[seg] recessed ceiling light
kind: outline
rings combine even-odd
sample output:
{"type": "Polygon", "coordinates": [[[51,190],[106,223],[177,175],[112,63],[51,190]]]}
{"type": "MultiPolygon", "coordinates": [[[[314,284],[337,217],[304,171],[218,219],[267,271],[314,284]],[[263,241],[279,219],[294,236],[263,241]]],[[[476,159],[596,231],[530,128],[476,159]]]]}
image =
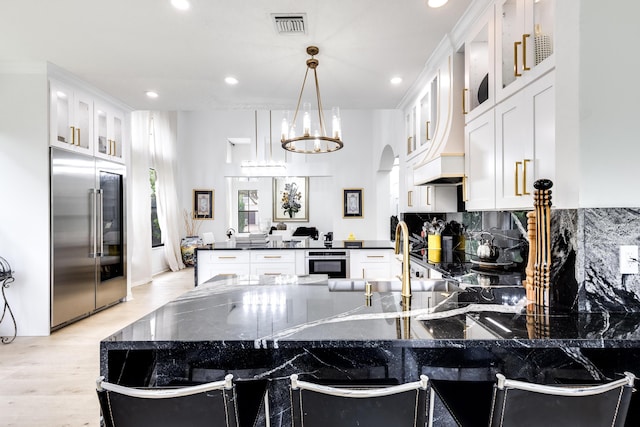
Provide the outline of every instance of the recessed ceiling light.
{"type": "Polygon", "coordinates": [[[225,78],[225,82],[229,85],[234,85],[238,84],[238,80],[235,77],[229,76],[225,78]]]}
{"type": "Polygon", "coordinates": [[[433,8],[437,8],[442,6],[448,2],[448,0],[428,0],[428,6],[433,8]]]}
{"type": "Polygon", "coordinates": [[[159,94],[153,91],[148,91],[146,92],[145,92],[147,96],[148,97],[153,99],[158,98],[159,94]]]}
{"type": "Polygon", "coordinates": [[[188,0],[171,0],[171,3],[176,9],[181,10],[187,10],[190,8],[190,4],[188,0]]]}
{"type": "Polygon", "coordinates": [[[391,84],[396,85],[400,84],[403,81],[401,77],[394,77],[390,79],[391,84]]]}

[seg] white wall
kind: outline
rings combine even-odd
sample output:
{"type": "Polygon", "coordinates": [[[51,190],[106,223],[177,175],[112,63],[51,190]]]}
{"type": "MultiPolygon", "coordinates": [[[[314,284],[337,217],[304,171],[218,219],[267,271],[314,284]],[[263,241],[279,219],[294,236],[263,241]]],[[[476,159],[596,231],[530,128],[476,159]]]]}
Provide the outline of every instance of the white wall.
{"type": "Polygon", "coordinates": [[[640,90],[636,81],[636,74],[640,68],[640,57],[635,52],[635,44],[640,38],[640,26],[637,19],[640,14],[640,3],[633,0],[622,0],[613,2],[580,1],[580,65],[579,70],[580,106],[579,110],[580,130],[580,207],[640,207],[640,192],[636,188],[639,180],[638,167],[640,156],[640,144],[637,107],[640,90]]]}
{"type": "MultiPolygon", "coordinates": [[[[8,261],[14,273],[15,281],[6,291],[6,296],[16,318],[19,335],[48,335],[50,322],[49,279],[50,240],[49,215],[49,195],[48,124],[48,86],[45,63],[38,64],[0,65],[0,197],[2,201],[0,211],[0,255],[8,261]]],[[[12,335],[13,331],[8,315],[0,326],[0,335],[12,335]]]]}
{"type": "MultiPolygon", "coordinates": [[[[384,181],[377,174],[384,145],[396,146],[401,140],[402,118],[400,112],[395,110],[342,110],[342,120],[344,148],[336,153],[316,155],[285,154],[279,143],[281,113],[273,112],[272,121],[273,158],[287,160],[289,173],[293,176],[310,176],[309,187],[309,223],[291,222],[288,227],[315,226],[322,232],[334,231],[334,239],[346,239],[351,232],[358,239],[388,239],[388,226],[390,213],[388,180],[385,188],[384,181]],[[362,219],[342,218],[342,190],[346,188],[363,188],[364,214],[362,219]]],[[[182,112],[178,116],[179,175],[182,207],[189,209],[191,202],[193,189],[215,189],[215,220],[203,222],[199,232],[212,231],[216,241],[224,241],[229,222],[228,207],[233,205],[233,201],[227,200],[227,184],[224,176],[241,174],[237,164],[242,160],[256,158],[256,116],[254,111],[235,110],[231,111],[182,112]],[[241,146],[233,147],[233,165],[226,164],[228,137],[251,138],[251,147],[241,146]]],[[[269,138],[268,111],[258,111],[258,141],[261,145],[269,138]]],[[[258,152],[261,157],[264,149],[260,146],[258,152]]]]}

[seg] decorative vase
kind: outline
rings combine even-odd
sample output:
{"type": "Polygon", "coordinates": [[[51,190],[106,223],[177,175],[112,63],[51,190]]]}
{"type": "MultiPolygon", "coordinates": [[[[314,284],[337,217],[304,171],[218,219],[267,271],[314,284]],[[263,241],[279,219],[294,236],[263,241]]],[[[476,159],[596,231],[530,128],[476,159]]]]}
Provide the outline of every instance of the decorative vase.
{"type": "Polygon", "coordinates": [[[189,266],[190,267],[195,265],[195,249],[203,245],[203,240],[198,236],[188,236],[181,239],[181,244],[180,244],[182,260],[185,266],[189,266]]]}

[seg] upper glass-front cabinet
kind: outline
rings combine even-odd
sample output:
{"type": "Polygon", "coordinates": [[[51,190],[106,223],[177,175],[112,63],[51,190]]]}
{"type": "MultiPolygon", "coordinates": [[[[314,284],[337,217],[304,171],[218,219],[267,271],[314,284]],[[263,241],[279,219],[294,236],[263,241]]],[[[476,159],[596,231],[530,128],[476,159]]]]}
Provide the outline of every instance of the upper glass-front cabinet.
{"type": "Polygon", "coordinates": [[[102,157],[110,160],[119,161],[123,161],[124,121],[124,115],[118,110],[105,105],[96,103],[94,124],[95,128],[95,156],[102,157]]]}
{"type": "Polygon", "coordinates": [[[418,137],[421,147],[430,143],[435,133],[435,129],[438,122],[438,77],[436,76],[428,85],[427,91],[420,101],[420,111],[419,132],[418,137]]]}
{"type": "Polygon", "coordinates": [[[465,70],[465,82],[462,95],[462,108],[465,115],[465,122],[468,122],[489,108],[493,102],[493,71],[494,55],[493,20],[491,16],[486,16],[485,19],[480,21],[479,27],[476,31],[471,33],[471,35],[464,44],[465,70]]]}
{"type": "Polygon", "coordinates": [[[496,5],[497,44],[497,84],[496,91],[498,99],[502,99],[516,91],[538,76],[553,67],[553,48],[555,0],[503,0],[496,5]]]}
{"type": "Polygon", "coordinates": [[[50,107],[51,116],[50,119],[50,141],[51,145],[59,146],[64,148],[82,152],[92,152],[93,148],[92,142],[93,122],[93,105],[92,100],[81,92],[70,88],[56,82],[51,82],[50,107]]]}

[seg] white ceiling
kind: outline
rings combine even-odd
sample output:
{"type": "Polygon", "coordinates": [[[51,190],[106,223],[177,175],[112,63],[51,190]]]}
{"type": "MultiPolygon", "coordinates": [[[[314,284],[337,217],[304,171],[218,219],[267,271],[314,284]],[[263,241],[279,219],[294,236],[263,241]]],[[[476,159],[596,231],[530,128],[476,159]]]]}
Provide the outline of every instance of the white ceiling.
{"type": "Polygon", "coordinates": [[[307,45],[320,47],[318,76],[324,108],[335,106],[352,109],[396,108],[407,90],[420,74],[430,54],[459,19],[472,0],[450,0],[448,4],[438,9],[429,8],[423,0],[191,0],[191,10],[181,12],[172,7],[169,0],[0,0],[0,61],[49,61],[121,100],[135,109],[198,110],[225,108],[290,109],[294,107],[304,77],[307,45]],[[299,36],[277,36],[271,17],[271,13],[307,13],[307,34],[299,36]],[[235,86],[225,85],[224,77],[234,75],[240,82],[235,86]],[[403,83],[394,87],[388,82],[393,75],[403,77],[403,83]],[[144,95],[147,90],[156,90],[161,96],[151,101],[144,95]]]}

